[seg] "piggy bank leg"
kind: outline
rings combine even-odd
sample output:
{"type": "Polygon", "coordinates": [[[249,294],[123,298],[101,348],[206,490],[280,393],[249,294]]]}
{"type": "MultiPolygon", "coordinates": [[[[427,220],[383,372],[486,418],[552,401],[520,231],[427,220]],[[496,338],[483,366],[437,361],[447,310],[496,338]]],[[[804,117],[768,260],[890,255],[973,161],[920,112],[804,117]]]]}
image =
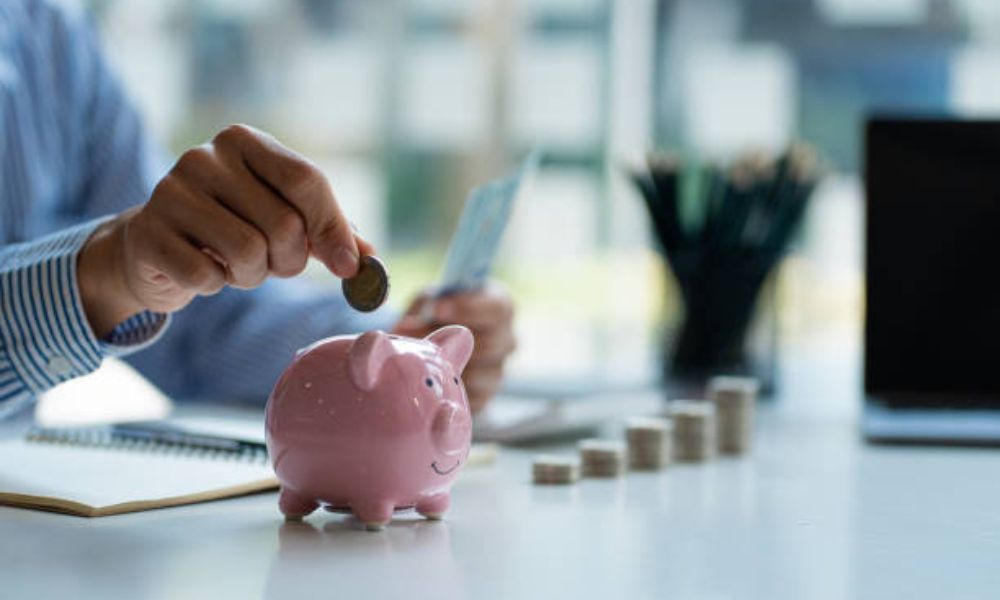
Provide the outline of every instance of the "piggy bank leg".
{"type": "Polygon", "coordinates": [[[365,524],[366,528],[371,531],[375,531],[382,530],[391,519],[394,511],[394,506],[392,502],[378,501],[352,503],[351,506],[352,511],[358,520],[365,524]]]}
{"type": "Polygon", "coordinates": [[[279,508],[288,521],[298,521],[318,508],[318,504],[313,498],[302,496],[293,491],[283,487],[280,492],[279,499],[279,508]]]}
{"type": "Polygon", "coordinates": [[[417,502],[416,509],[418,513],[429,519],[438,520],[442,518],[443,514],[447,509],[450,501],[450,497],[449,493],[445,492],[426,497],[417,502]]]}

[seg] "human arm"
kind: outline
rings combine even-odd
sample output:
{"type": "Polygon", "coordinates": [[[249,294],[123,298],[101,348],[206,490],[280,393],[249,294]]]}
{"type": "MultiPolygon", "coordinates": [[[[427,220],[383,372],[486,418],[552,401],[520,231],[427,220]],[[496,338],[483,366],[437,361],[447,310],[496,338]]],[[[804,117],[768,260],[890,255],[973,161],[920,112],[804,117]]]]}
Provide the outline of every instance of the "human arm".
{"type": "Polygon", "coordinates": [[[141,312],[120,322],[100,336],[90,329],[80,296],[77,268],[80,249],[104,220],[101,215],[145,198],[145,182],[157,168],[157,157],[146,144],[135,113],[128,106],[97,52],[92,30],[82,12],[41,0],[6,1],[0,13],[0,71],[4,72],[0,95],[4,151],[0,153],[0,416],[10,414],[53,385],[95,369],[105,355],[124,355],[151,343],[168,322],[166,315],[141,312]]]}
{"type": "Polygon", "coordinates": [[[24,243],[8,245],[0,248],[0,382],[0,417],[14,412],[32,398],[59,383],[95,370],[104,356],[121,356],[140,349],[152,342],[165,326],[166,316],[147,313],[140,313],[119,323],[99,339],[90,328],[77,287],[76,267],[79,251],[96,227],[97,223],[86,223],[50,236],[24,243]]]}
{"type": "MultiPolygon", "coordinates": [[[[66,39],[45,46],[72,50],[64,59],[69,64],[60,70],[74,77],[72,131],[81,134],[63,146],[77,149],[69,160],[81,160],[79,184],[70,194],[72,205],[62,209],[80,220],[111,214],[120,215],[95,233],[88,252],[81,256],[85,272],[98,274],[91,282],[86,278],[81,283],[100,330],[137,308],[129,303],[104,303],[97,297],[101,291],[114,298],[129,298],[118,278],[110,276],[121,272],[120,235],[125,217],[151,198],[163,209],[170,209],[169,195],[160,193],[165,183],[191,189],[202,187],[188,178],[185,164],[211,179],[223,169],[205,165],[207,156],[216,152],[214,141],[222,141],[228,134],[182,156],[173,172],[165,154],[152,139],[103,54],[93,28],[82,15],[58,14],[66,39]],[[104,269],[91,269],[90,262],[104,269]]],[[[355,331],[365,327],[390,327],[391,316],[363,317],[346,308],[338,293],[296,280],[271,281],[254,292],[227,289],[213,296],[198,296],[189,307],[172,315],[170,327],[158,343],[127,359],[147,377],[174,397],[206,397],[260,402],[273,383],[268,374],[282,367],[294,350],[322,336],[355,331]],[[231,368],[215,369],[218,363],[225,363],[231,368]]],[[[301,166],[316,176],[315,170],[303,159],[301,166]]],[[[35,104],[44,104],[53,94],[36,99],[35,104]]],[[[358,250],[368,253],[375,251],[364,243],[358,250]]],[[[207,183],[223,183],[221,177],[207,183]]]]}

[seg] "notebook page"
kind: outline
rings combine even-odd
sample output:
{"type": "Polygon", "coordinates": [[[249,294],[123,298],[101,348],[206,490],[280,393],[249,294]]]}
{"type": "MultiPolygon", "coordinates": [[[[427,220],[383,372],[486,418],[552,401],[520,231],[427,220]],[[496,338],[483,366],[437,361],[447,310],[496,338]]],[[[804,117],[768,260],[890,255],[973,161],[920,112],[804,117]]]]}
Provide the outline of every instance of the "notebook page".
{"type": "Polygon", "coordinates": [[[57,445],[12,439],[0,443],[0,501],[11,495],[55,498],[95,508],[100,508],[126,503],[151,501],[155,504],[164,499],[199,494],[252,484],[258,489],[277,486],[271,468],[267,465],[231,459],[207,459],[199,456],[158,452],[57,445]]]}

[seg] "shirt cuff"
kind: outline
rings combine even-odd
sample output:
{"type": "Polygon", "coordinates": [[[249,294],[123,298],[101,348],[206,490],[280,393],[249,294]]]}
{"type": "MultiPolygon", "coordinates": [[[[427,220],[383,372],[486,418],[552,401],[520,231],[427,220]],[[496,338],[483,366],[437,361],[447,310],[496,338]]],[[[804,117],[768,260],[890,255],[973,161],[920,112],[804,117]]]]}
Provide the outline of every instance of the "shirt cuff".
{"type": "Polygon", "coordinates": [[[140,350],[156,342],[166,329],[170,321],[170,316],[163,313],[144,311],[131,317],[114,328],[110,334],[99,342],[102,351],[105,356],[120,357],[140,350]]]}
{"type": "Polygon", "coordinates": [[[96,369],[105,355],[121,356],[151,344],[162,334],[168,321],[167,315],[145,312],[134,316],[121,324],[104,340],[97,340],[89,325],[80,296],[76,269],[80,250],[96,228],[107,219],[102,218],[57,233],[39,240],[0,249],[0,368],[5,363],[32,395],[37,395],[62,382],[88,373],[96,369]]]}

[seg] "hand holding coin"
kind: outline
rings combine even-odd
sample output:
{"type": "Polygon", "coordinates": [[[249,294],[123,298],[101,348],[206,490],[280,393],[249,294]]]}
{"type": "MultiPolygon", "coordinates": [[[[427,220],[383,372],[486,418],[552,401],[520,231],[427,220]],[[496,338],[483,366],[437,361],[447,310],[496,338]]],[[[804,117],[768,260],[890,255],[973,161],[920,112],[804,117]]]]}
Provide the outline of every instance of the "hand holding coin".
{"type": "Polygon", "coordinates": [[[270,135],[245,125],[232,125],[208,142],[183,153],[171,170],[160,181],[145,204],[127,210],[99,226],[82,247],[77,267],[81,299],[91,328],[98,337],[106,336],[121,322],[140,311],[175,312],[189,304],[195,297],[213,295],[225,287],[252,289],[271,277],[294,277],[303,271],[310,256],[317,258],[337,277],[352,278],[358,273],[360,256],[375,254],[374,248],[353,231],[324,173],[312,162],[286,147],[270,135]]]}

